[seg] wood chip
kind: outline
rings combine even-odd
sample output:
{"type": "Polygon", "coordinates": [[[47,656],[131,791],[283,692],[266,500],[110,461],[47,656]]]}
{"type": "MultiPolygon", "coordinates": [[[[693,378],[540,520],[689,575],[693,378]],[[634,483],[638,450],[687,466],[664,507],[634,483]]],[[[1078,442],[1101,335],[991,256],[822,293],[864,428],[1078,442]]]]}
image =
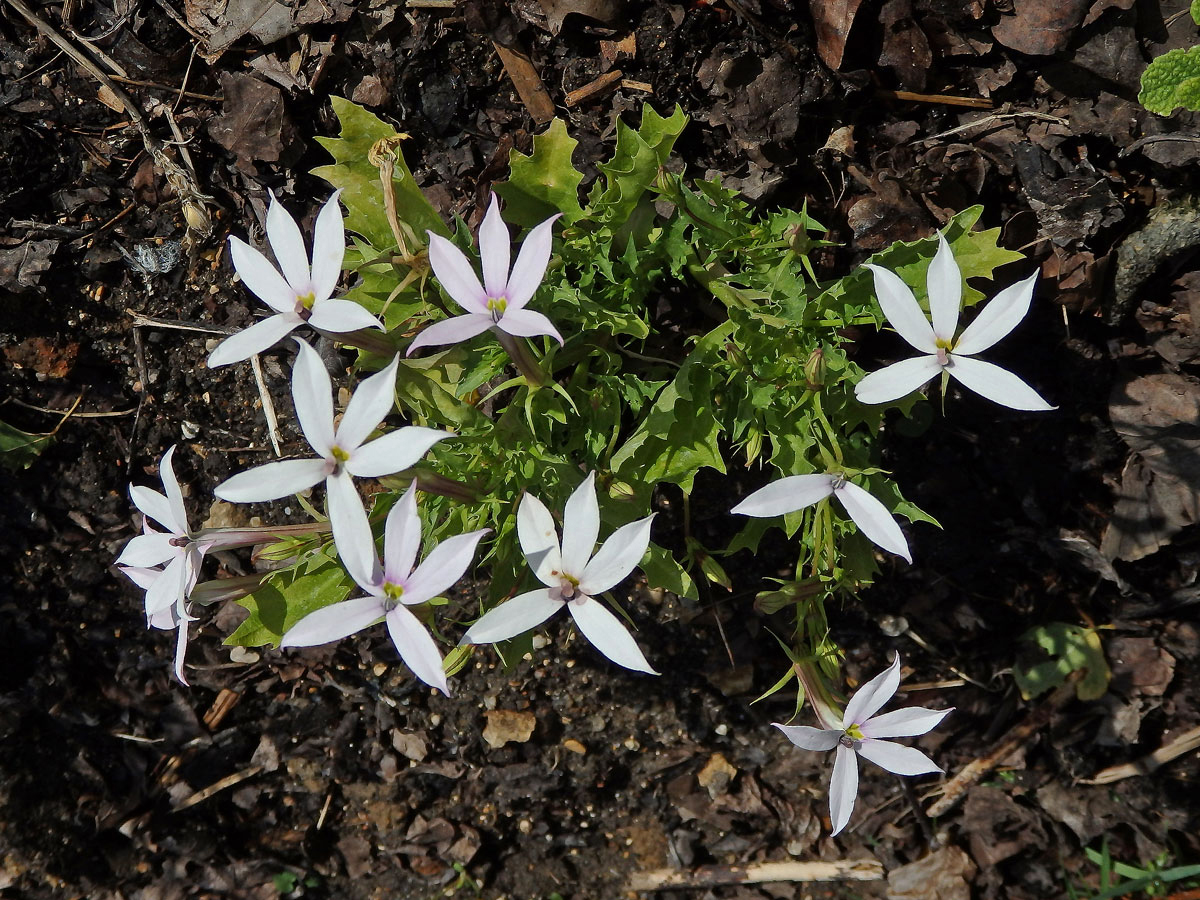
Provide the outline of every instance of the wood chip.
{"type": "Polygon", "coordinates": [[[565,98],[565,103],[569,108],[590,100],[595,99],[616,87],[623,77],[622,71],[618,69],[613,70],[600,76],[585,86],[567,94],[565,98]]]}
{"type": "Polygon", "coordinates": [[[508,47],[494,41],[494,47],[522,102],[535,122],[540,125],[546,125],[556,117],[554,105],[537,71],[527,54],[518,49],[508,47]]]}

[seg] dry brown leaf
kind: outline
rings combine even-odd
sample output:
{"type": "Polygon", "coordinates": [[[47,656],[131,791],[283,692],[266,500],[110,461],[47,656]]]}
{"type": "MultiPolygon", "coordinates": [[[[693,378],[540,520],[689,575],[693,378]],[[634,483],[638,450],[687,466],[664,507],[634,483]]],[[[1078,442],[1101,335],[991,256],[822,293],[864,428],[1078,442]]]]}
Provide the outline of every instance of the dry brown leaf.
{"type": "Polygon", "coordinates": [[[811,0],[810,7],[816,29],[818,53],[825,64],[834,70],[841,67],[848,36],[862,0],[811,0]]]}
{"type": "Polygon", "coordinates": [[[1054,3],[1043,0],[1015,0],[1013,15],[1002,17],[999,23],[992,28],[992,33],[996,40],[1008,48],[1032,55],[1050,55],[1066,47],[1088,8],[1091,0],[1060,0],[1054,3]]]}

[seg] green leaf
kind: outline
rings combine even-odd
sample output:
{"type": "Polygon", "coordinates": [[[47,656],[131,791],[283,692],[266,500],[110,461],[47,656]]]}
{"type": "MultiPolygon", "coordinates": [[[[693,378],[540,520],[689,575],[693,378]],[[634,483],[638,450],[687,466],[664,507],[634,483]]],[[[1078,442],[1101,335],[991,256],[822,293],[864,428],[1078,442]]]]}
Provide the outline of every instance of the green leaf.
{"type": "MultiPolygon", "coordinates": [[[[346,228],[363,236],[377,251],[395,246],[395,240],[385,214],[379,169],[368,160],[368,153],[378,140],[399,135],[393,127],[362,107],[341,97],[331,97],[331,103],[342,127],[339,138],[317,137],[317,141],[334,157],[334,164],[317,167],[311,171],[342,191],[341,200],[347,211],[346,228]]],[[[448,237],[449,229],[418,187],[402,154],[398,150],[394,176],[398,216],[423,243],[427,229],[448,237]]]]}
{"type": "Polygon", "coordinates": [[[667,160],[677,138],[689,121],[678,104],[670,117],[662,117],[646,103],[640,128],[634,130],[618,119],[616,146],[611,161],[597,165],[603,176],[603,188],[597,183],[589,199],[588,215],[616,229],[625,224],[667,160]]]}
{"type": "Polygon", "coordinates": [[[515,150],[510,151],[510,179],[496,187],[497,192],[506,202],[505,219],[521,226],[532,227],[557,212],[562,214],[565,223],[572,223],[583,217],[584,213],[579,201],[578,189],[583,176],[572,164],[571,158],[578,141],[568,136],[565,124],[557,117],[545,132],[533,137],[533,154],[525,155],[515,150]]]}
{"type": "Polygon", "coordinates": [[[28,468],[37,457],[49,444],[53,439],[53,434],[32,434],[24,432],[0,420],[0,466],[14,470],[28,468]]]}
{"type": "Polygon", "coordinates": [[[1042,652],[1034,650],[1022,654],[1014,668],[1014,676],[1023,697],[1027,700],[1060,686],[1072,672],[1081,671],[1085,673],[1076,686],[1076,693],[1079,699],[1085,701],[1098,699],[1106,692],[1110,675],[1098,634],[1095,630],[1065,623],[1056,622],[1030,629],[1019,639],[1024,643],[1036,645],[1042,652]]]}
{"type": "MultiPolygon", "coordinates": [[[[1170,115],[1178,106],[1193,110],[1200,110],[1200,45],[1186,48],[1177,48],[1152,60],[1142,74],[1138,100],[1149,111],[1165,116],[1170,115]]],[[[1191,9],[1195,18],[1197,6],[1194,2],[1191,9]]]]}
{"type": "Polygon", "coordinates": [[[669,551],[651,542],[641,564],[641,568],[646,577],[648,586],[670,592],[678,596],[694,600],[699,600],[698,588],[692,577],[673,556],[669,551]]]}
{"type": "Polygon", "coordinates": [[[1192,0],[1189,11],[1192,19],[1196,25],[1200,26],[1200,0],[1192,0]]]}
{"type": "Polygon", "coordinates": [[[271,644],[277,647],[283,634],[311,612],[345,599],[352,591],[354,584],[342,567],[323,554],[315,554],[294,568],[272,576],[257,590],[237,602],[250,611],[250,616],[224,641],[226,645],[255,647],[271,644]]]}

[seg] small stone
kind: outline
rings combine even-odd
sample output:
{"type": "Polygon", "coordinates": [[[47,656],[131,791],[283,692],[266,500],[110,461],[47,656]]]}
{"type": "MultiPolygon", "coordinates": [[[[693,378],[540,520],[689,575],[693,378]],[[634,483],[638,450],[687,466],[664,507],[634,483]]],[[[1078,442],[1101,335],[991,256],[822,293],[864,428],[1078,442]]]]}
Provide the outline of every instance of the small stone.
{"type": "Polygon", "coordinates": [[[372,670],[375,677],[381,677],[388,671],[388,666],[382,662],[378,662],[373,665],[372,670]]]}
{"type": "Polygon", "coordinates": [[[487,721],[483,734],[484,741],[493,749],[499,749],[509,742],[524,743],[530,739],[536,724],[536,717],[528,711],[502,710],[490,710],[485,713],[487,721]]]}
{"type": "Polygon", "coordinates": [[[714,753],[697,776],[700,786],[705,788],[713,799],[726,792],[731,781],[737,773],[737,769],[720,753],[714,753]]]}
{"type": "Polygon", "coordinates": [[[573,739],[567,739],[563,741],[563,747],[569,751],[581,755],[586,754],[587,750],[585,746],[577,740],[573,739]]]}

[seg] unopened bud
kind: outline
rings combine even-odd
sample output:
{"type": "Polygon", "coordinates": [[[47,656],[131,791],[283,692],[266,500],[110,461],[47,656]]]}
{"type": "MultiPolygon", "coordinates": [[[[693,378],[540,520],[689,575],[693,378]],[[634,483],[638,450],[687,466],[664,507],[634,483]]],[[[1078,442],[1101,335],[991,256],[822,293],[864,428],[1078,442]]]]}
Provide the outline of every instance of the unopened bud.
{"type": "Polygon", "coordinates": [[[762,433],[757,431],[752,431],[748,436],[745,446],[746,462],[747,468],[757,459],[761,452],[762,446],[762,433]]]}
{"type": "Polygon", "coordinates": [[[212,233],[212,224],[211,217],[202,203],[185,200],[182,205],[183,213],[188,230],[205,238],[212,233]]]}
{"type": "Polygon", "coordinates": [[[810,355],[804,365],[804,373],[807,389],[814,391],[819,390],[825,383],[827,368],[822,347],[817,347],[810,355]]]}
{"type": "Polygon", "coordinates": [[[621,501],[631,501],[635,499],[636,493],[633,487],[625,482],[615,480],[609,484],[608,489],[609,495],[614,499],[621,501]]]}

